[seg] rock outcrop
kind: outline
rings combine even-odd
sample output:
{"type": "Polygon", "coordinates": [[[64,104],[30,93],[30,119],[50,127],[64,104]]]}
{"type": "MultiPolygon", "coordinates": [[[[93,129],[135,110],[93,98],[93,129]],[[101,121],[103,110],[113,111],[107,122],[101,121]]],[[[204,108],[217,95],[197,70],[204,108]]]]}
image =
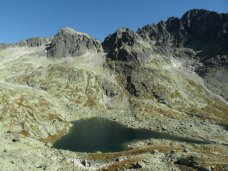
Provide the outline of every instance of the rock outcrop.
{"type": "Polygon", "coordinates": [[[48,48],[47,49],[47,56],[50,57],[58,57],[56,58],[63,57],[70,57],[79,56],[84,54],[89,51],[100,52],[102,51],[102,47],[99,41],[98,40],[93,38],[86,34],[77,32],[74,30],[70,28],[64,28],[60,30],[57,35],[54,36],[48,48]]]}
{"type": "Polygon", "coordinates": [[[112,60],[125,62],[133,64],[136,64],[141,62],[145,60],[147,56],[150,52],[150,50],[145,48],[146,47],[141,46],[142,38],[136,33],[128,28],[121,28],[114,33],[109,35],[104,41],[102,44],[104,49],[107,53],[107,58],[111,59],[112,60]]]}
{"type": "Polygon", "coordinates": [[[205,10],[199,10],[191,10],[185,13],[180,19],[175,17],[171,17],[166,21],[162,21],[157,24],[147,25],[137,31],[137,32],[144,40],[152,42],[162,51],[166,50],[167,52],[175,53],[173,50],[176,48],[189,48],[197,52],[196,56],[200,61],[206,65],[215,66],[228,66],[228,59],[224,55],[228,55],[228,14],[218,14],[218,13],[205,10]]]}
{"type": "Polygon", "coordinates": [[[44,46],[50,43],[51,38],[43,37],[44,38],[40,37],[35,37],[37,38],[32,38],[20,41],[20,42],[13,44],[0,43],[0,50],[3,50],[8,48],[19,47],[38,47],[44,45],[44,46]]]}
{"type": "MultiPolygon", "coordinates": [[[[121,71],[121,73],[129,73],[126,76],[127,82],[132,82],[131,73],[134,71],[140,72],[141,67],[136,67],[146,64],[152,56],[159,55],[170,57],[165,59],[167,61],[162,65],[167,65],[167,62],[169,63],[173,63],[173,58],[176,62],[181,61],[179,64],[188,70],[194,71],[204,78],[206,85],[214,92],[221,95],[227,99],[228,97],[227,81],[221,81],[222,79],[221,75],[227,76],[228,58],[228,14],[218,14],[218,13],[205,10],[195,10],[191,10],[185,13],[181,18],[171,17],[165,21],[161,21],[157,24],[147,25],[140,29],[136,33],[128,29],[121,29],[111,35],[108,36],[102,44],[107,53],[108,58],[113,62],[108,62],[111,67],[117,71],[121,71]],[[117,61],[123,61],[121,63],[117,61]]],[[[136,91],[132,91],[132,87],[136,87],[131,85],[131,93],[136,91]]],[[[158,61],[162,59],[161,57],[158,61]]]]}
{"type": "Polygon", "coordinates": [[[15,47],[15,45],[14,44],[0,43],[0,50],[3,50],[11,47],[15,47]]]}
{"type": "Polygon", "coordinates": [[[36,47],[44,45],[46,45],[51,42],[49,41],[52,39],[48,38],[44,38],[39,37],[35,38],[31,38],[26,40],[21,41],[15,45],[22,47],[26,46],[29,47],[36,47]]]}
{"type": "Polygon", "coordinates": [[[172,17],[166,21],[162,21],[157,24],[148,25],[140,29],[136,33],[128,29],[121,29],[114,33],[108,36],[102,44],[107,53],[107,63],[112,70],[123,76],[125,80],[125,88],[131,94],[137,97],[150,99],[155,98],[159,102],[164,104],[172,108],[183,109],[191,113],[192,108],[201,110],[202,106],[207,106],[213,93],[218,94],[226,98],[228,97],[227,81],[221,81],[221,75],[228,75],[227,64],[228,59],[227,44],[227,33],[228,14],[220,14],[204,10],[190,10],[180,18],[172,17]],[[200,99],[199,101],[191,101],[192,97],[200,99]],[[204,80],[194,74],[197,72],[204,80]],[[191,89],[195,89],[194,93],[191,89]]]}

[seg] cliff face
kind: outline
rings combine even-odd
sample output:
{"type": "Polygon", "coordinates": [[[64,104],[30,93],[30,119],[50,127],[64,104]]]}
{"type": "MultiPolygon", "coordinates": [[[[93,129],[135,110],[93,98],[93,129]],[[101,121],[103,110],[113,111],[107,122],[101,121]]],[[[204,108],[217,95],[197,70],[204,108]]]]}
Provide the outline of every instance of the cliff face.
{"type": "MultiPolygon", "coordinates": [[[[122,68],[119,70],[126,70],[130,64],[130,68],[134,68],[133,64],[145,65],[152,56],[161,55],[161,56],[170,57],[166,59],[170,63],[174,60],[179,63],[180,66],[197,73],[204,79],[206,84],[211,90],[227,99],[228,97],[227,80],[221,82],[223,76],[227,77],[228,73],[227,74],[228,59],[227,55],[228,43],[228,14],[219,14],[215,12],[211,12],[206,10],[191,10],[187,12],[180,18],[171,17],[166,21],[162,21],[157,24],[147,25],[140,29],[135,33],[127,29],[121,29],[106,38],[103,44],[104,49],[108,52],[108,58],[114,61],[124,61],[115,68],[122,68]],[[124,67],[119,66],[124,64],[124,67]]],[[[160,62],[161,66],[165,63],[160,62]]],[[[165,57],[160,57],[158,60],[165,57]]]]}
{"type": "Polygon", "coordinates": [[[81,33],[77,32],[72,29],[68,28],[64,28],[59,31],[57,35],[54,36],[50,44],[47,49],[47,56],[50,57],[64,57],[79,56],[84,54],[90,50],[96,52],[100,52],[103,50],[99,41],[83,33],[81,33]]]}
{"type": "Polygon", "coordinates": [[[210,56],[227,54],[227,49],[228,29],[227,22],[228,18],[227,14],[218,14],[218,13],[205,10],[190,10],[183,15],[180,19],[173,17],[170,18],[166,21],[162,21],[157,24],[147,25],[137,31],[138,34],[146,40],[154,42],[157,47],[182,47],[191,48],[197,51],[203,51],[200,55],[208,55],[210,56]]]}
{"type": "MultiPolygon", "coordinates": [[[[162,21],[157,24],[147,25],[135,32],[127,28],[122,28],[111,34],[101,43],[96,39],[84,33],[80,33],[70,28],[64,28],[51,38],[33,38],[14,44],[0,44],[0,133],[5,140],[0,142],[0,150],[5,151],[6,156],[13,156],[7,145],[12,146],[12,137],[19,139],[18,144],[14,146],[15,151],[22,148],[26,151],[18,154],[17,158],[22,158],[16,165],[27,163],[26,167],[31,168],[30,157],[35,161],[39,158],[39,162],[45,161],[49,170],[55,167],[68,169],[77,166],[72,160],[77,155],[70,152],[59,152],[46,146],[42,143],[53,142],[66,133],[70,126],[70,121],[92,117],[104,117],[115,120],[133,128],[146,128],[176,136],[211,142],[215,143],[214,153],[219,154],[218,158],[224,159],[226,155],[220,154],[224,147],[219,144],[228,144],[228,133],[226,129],[228,117],[228,14],[221,14],[205,10],[189,10],[181,18],[171,17],[166,21],[162,21]],[[50,160],[44,157],[34,156],[38,152],[53,156],[50,160]],[[64,166],[58,165],[60,159],[64,162],[64,166]],[[33,145],[35,140],[39,145],[33,145]]],[[[169,155],[159,155],[155,161],[149,154],[139,151],[138,157],[141,158],[142,153],[157,164],[145,163],[148,170],[163,170],[159,163],[170,160],[169,155]]],[[[168,147],[168,151],[174,144],[161,140],[150,140],[150,143],[163,145],[173,144],[168,147]]],[[[174,152],[178,154],[172,160],[177,162],[178,156],[189,156],[189,152],[174,152]]],[[[164,170],[178,169],[172,161],[166,166],[164,170]]],[[[196,155],[203,154],[205,158],[210,156],[198,147],[200,151],[193,151],[196,155]]],[[[7,157],[0,161],[8,167],[12,166],[7,157]]],[[[183,144],[175,141],[177,149],[182,148],[183,144]]],[[[108,161],[102,161],[97,163],[93,167],[101,168],[101,163],[108,161]]],[[[98,160],[101,160],[102,154],[98,154],[98,160]]],[[[190,145],[183,145],[191,149],[190,145]]],[[[141,145],[135,149],[141,149],[141,145]]],[[[211,159],[216,163],[217,159],[211,159]]]]}

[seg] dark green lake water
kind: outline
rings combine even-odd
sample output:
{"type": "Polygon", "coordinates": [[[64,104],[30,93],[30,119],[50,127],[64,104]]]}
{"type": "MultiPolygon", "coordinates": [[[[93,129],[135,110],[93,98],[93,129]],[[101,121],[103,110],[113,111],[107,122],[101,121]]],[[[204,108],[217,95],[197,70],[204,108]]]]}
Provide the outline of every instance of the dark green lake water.
{"type": "Polygon", "coordinates": [[[167,134],[157,132],[144,129],[134,129],[128,128],[116,122],[105,119],[97,118],[94,118],[86,120],[80,120],[73,123],[73,127],[70,129],[69,133],[64,136],[53,145],[54,148],[80,152],[94,152],[98,151],[105,152],[116,152],[126,150],[126,143],[136,140],[147,139],[152,138],[159,139],[163,139],[177,141],[181,142],[194,143],[201,144],[205,142],[184,138],[178,137],[167,134]]]}

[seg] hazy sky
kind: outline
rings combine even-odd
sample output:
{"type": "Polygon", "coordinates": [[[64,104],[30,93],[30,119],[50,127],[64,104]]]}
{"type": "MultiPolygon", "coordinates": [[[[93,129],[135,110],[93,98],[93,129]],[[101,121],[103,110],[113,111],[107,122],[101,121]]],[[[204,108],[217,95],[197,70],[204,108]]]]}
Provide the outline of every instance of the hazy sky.
{"type": "Polygon", "coordinates": [[[42,36],[51,36],[57,33],[60,28],[68,26],[73,28],[78,31],[85,32],[101,40],[109,34],[113,32],[120,27],[128,27],[134,30],[136,30],[146,24],[156,23],[160,20],[165,20],[171,16],[181,17],[187,10],[195,8],[201,8],[221,12],[228,12],[228,0],[151,0],[0,0],[0,42],[10,43],[11,42],[16,42],[26,38],[42,36]]]}

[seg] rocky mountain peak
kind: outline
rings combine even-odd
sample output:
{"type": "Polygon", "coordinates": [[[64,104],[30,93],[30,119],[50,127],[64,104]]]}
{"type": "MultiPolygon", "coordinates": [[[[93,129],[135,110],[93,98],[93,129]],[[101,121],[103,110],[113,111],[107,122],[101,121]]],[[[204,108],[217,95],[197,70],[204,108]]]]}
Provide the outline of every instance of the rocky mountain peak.
{"type": "Polygon", "coordinates": [[[16,45],[14,44],[10,44],[4,43],[0,43],[0,50],[3,50],[8,48],[13,47],[16,45]]]}
{"type": "Polygon", "coordinates": [[[128,28],[119,28],[115,33],[111,34],[107,37],[105,39],[103,43],[102,42],[103,48],[107,51],[114,51],[117,47],[117,49],[123,47],[121,46],[127,45],[131,46],[136,43],[139,38],[139,36],[133,31],[128,28]]]}
{"type": "Polygon", "coordinates": [[[89,38],[90,38],[92,37],[88,35],[88,34],[80,32],[77,31],[72,28],[68,27],[63,27],[65,28],[61,28],[58,32],[59,35],[70,35],[68,34],[74,35],[78,35],[85,36],[89,38]]]}
{"type": "Polygon", "coordinates": [[[61,28],[59,31],[60,34],[60,32],[64,33],[75,34],[79,32],[77,32],[73,29],[69,27],[63,27],[65,28],[61,28]]]}
{"type": "Polygon", "coordinates": [[[128,28],[121,28],[117,30],[117,31],[105,38],[104,42],[102,44],[104,50],[108,53],[107,57],[115,60],[126,61],[131,61],[135,60],[137,55],[132,53],[131,51],[131,47],[138,44],[141,39],[141,37],[136,33],[128,28]]]}
{"type": "Polygon", "coordinates": [[[184,14],[183,15],[181,18],[182,22],[184,20],[188,20],[190,21],[194,19],[192,18],[204,18],[205,16],[212,15],[221,15],[217,13],[216,12],[203,9],[191,9],[193,10],[189,10],[184,14]]]}
{"type": "Polygon", "coordinates": [[[23,40],[17,43],[13,44],[0,43],[0,50],[2,50],[12,47],[10,48],[15,47],[37,47],[49,44],[51,39],[47,37],[33,37],[35,38],[31,38],[24,40],[23,40]]]}
{"type": "Polygon", "coordinates": [[[227,59],[224,55],[228,54],[228,14],[221,14],[211,11],[200,9],[194,9],[186,12],[181,18],[171,17],[164,22],[163,20],[157,24],[147,25],[137,31],[138,34],[146,41],[150,43],[159,49],[161,53],[170,54],[176,55],[183,58],[190,57],[185,52],[180,54],[176,54],[175,49],[180,49],[176,51],[185,51],[186,48],[195,51],[197,55],[195,56],[198,60],[207,65],[214,66],[227,66],[227,59]]]}
{"type": "Polygon", "coordinates": [[[89,36],[87,34],[78,32],[73,29],[66,27],[67,28],[60,29],[58,33],[54,36],[48,48],[47,49],[47,56],[50,57],[70,57],[79,56],[84,54],[89,51],[100,52],[102,51],[102,47],[100,42],[96,39],[89,36]]]}
{"type": "Polygon", "coordinates": [[[48,42],[49,44],[51,39],[50,38],[42,37],[34,37],[36,38],[32,38],[21,41],[16,44],[18,46],[25,46],[32,47],[36,47],[48,44],[48,42]]]}
{"type": "Polygon", "coordinates": [[[210,44],[216,41],[222,42],[228,39],[228,14],[219,14],[215,12],[210,11],[201,9],[193,9],[195,10],[190,10],[185,13],[181,18],[171,17],[166,21],[162,21],[157,24],[147,25],[137,31],[137,32],[144,40],[151,41],[155,41],[157,46],[166,46],[168,45],[178,47],[186,46],[190,46],[195,43],[196,47],[202,43],[210,44]]]}
{"type": "Polygon", "coordinates": [[[204,10],[200,10],[194,9],[196,10],[191,10],[187,12],[182,16],[180,20],[184,25],[185,29],[189,36],[189,40],[192,41],[193,39],[199,41],[203,42],[222,41],[228,38],[228,15],[226,14],[219,14],[215,12],[211,11],[204,10]]]}
{"type": "MultiPolygon", "coordinates": [[[[183,66],[190,70],[195,72],[204,78],[208,80],[208,86],[215,91],[223,95],[223,97],[227,97],[227,90],[223,89],[223,93],[219,89],[220,84],[215,85],[211,79],[219,80],[221,73],[227,76],[228,57],[227,59],[228,49],[228,14],[223,14],[201,9],[195,9],[186,12],[181,18],[173,17],[168,18],[166,21],[161,21],[156,24],[147,25],[137,31],[136,33],[127,28],[122,28],[107,37],[102,44],[107,53],[107,58],[111,60],[110,64],[114,68],[116,72],[124,74],[128,81],[127,88],[131,94],[138,95],[143,88],[144,87],[136,88],[132,88],[136,85],[132,76],[134,72],[139,70],[147,61],[154,61],[157,55],[166,56],[167,58],[163,61],[161,60],[163,57],[157,59],[159,64],[157,65],[167,65],[164,61],[166,60],[173,64],[172,59],[183,62],[183,66]],[[216,73],[217,75],[211,77],[212,73],[216,73]]],[[[155,63],[150,63],[156,67],[155,63]]]]}

